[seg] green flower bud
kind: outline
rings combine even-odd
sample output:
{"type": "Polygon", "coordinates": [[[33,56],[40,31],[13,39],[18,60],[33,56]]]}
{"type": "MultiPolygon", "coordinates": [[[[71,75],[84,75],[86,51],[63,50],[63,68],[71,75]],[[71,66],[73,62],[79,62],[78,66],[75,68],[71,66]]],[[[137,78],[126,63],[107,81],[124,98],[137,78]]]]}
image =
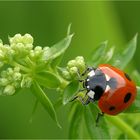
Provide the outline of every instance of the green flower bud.
{"type": "Polygon", "coordinates": [[[31,44],[26,44],[25,47],[27,50],[32,50],[33,49],[33,45],[31,44]]]}
{"type": "Polygon", "coordinates": [[[13,74],[13,79],[16,80],[20,80],[21,78],[21,73],[16,72],[16,73],[13,74]]]}
{"type": "Polygon", "coordinates": [[[19,80],[18,82],[16,81],[15,80],[12,84],[15,88],[19,88],[20,86],[19,80]]]}
{"type": "Polygon", "coordinates": [[[10,44],[16,43],[14,44],[22,42],[22,38],[21,34],[17,34],[13,37],[11,37],[9,38],[10,44]]]}
{"type": "Polygon", "coordinates": [[[36,48],[35,46],[34,52],[35,56],[39,57],[37,56],[43,56],[41,55],[43,52],[42,47],[38,46],[36,48]]]}
{"type": "Polygon", "coordinates": [[[7,71],[3,70],[1,73],[1,77],[5,78],[7,75],[7,71]]]}
{"type": "Polygon", "coordinates": [[[5,56],[2,50],[0,50],[0,58],[1,60],[4,59],[5,56]]]}
{"type": "Polygon", "coordinates": [[[74,60],[70,60],[67,65],[69,69],[70,68],[77,66],[76,65],[76,61],[74,60]]]}
{"type": "Polygon", "coordinates": [[[43,51],[49,51],[50,49],[50,47],[45,47],[44,46],[43,51]]]}
{"type": "Polygon", "coordinates": [[[77,67],[73,67],[69,69],[69,71],[72,76],[77,75],[78,71],[78,68],[77,67]]]}
{"type": "Polygon", "coordinates": [[[5,78],[0,78],[0,84],[1,86],[5,86],[10,82],[5,78]]]}
{"type": "Polygon", "coordinates": [[[23,43],[26,44],[33,44],[33,37],[29,34],[25,34],[23,37],[23,43]]]}
{"type": "Polygon", "coordinates": [[[15,49],[18,49],[23,50],[25,47],[23,43],[18,43],[15,45],[15,49]]]}
{"type": "Polygon", "coordinates": [[[82,72],[86,69],[86,65],[84,61],[82,60],[77,60],[77,64],[76,65],[80,72],[82,72]]]}
{"type": "Polygon", "coordinates": [[[21,88],[30,88],[32,84],[32,78],[28,77],[26,77],[24,76],[21,82],[21,88]]]}
{"type": "Polygon", "coordinates": [[[20,68],[19,67],[15,67],[14,70],[14,72],[19,72],[20,70],[20,68]]]}
{"type": "Polygon", "coordinates": [[[42,51],[42,47],[38,46],[36,46],[34,50],[36,51],[40,51],[41,52],[42,51]]]}
{"type": "Polygon", "coordinates": [[[70,73],[66,70],[65,69],[62,73],[63,77],[68,80],[72,79],[71,78],[71,77],[70,73]]]}
{"type": "Polygon", "coordinates": [[[7,75],[13,75],[13,69],[11,68],[7,68],[7,75]]]}
{"type": "Polygon", "coordinates": [[[84,61],[84,57],[82,56],[78,56],[74,59],[77,61],[80,61],[78,60],[83,61],[84,61]]]}
{"type": "Polygon", "coordinates": [[[3,91],[3,95],[13,95],[15,92],[15,87],[11,85],[7,85],[4,89],[3,91]]]}
{"type": "Polygon", "coordinates": [[[29,54],[30,57],[33,58],[35,56],[34,51],[35,50],[31,50],[29,54]]]}
{"type": "Polygon", "coordinates": [[[7,50],[7,53],[8,57],[11,57],[15,55],[16,53],[14,52],[16,51],[10,48],[7,50]]]}

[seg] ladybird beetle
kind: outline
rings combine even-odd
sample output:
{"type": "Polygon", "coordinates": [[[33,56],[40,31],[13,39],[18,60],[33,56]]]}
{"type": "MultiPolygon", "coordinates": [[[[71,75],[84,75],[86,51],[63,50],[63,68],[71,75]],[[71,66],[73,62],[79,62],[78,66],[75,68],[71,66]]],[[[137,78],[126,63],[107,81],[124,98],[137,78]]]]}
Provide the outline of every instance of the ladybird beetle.
{"type": "MultiPolygon", "coordinates": [[[[102,112],[103,113],[111,115],[116,115],[121,112],[123,111],[131,105],[135,99],[137,91],[136,89],[136,85],[135,84],[127,74],[119,69],[108,64],[102,64],[97,68],[89,68],[81,75],[84,76],[86,75],[86,78],[80,82],[84,83],[83,84],[83,90],[86,90],[86,93],[84,98],[79,97],[80,101],[85,105],[91,102],[98,101],[98,105],[100,109],[102,112]]],[[[76,99],[78,96],[75,98],[76,99]]]]}

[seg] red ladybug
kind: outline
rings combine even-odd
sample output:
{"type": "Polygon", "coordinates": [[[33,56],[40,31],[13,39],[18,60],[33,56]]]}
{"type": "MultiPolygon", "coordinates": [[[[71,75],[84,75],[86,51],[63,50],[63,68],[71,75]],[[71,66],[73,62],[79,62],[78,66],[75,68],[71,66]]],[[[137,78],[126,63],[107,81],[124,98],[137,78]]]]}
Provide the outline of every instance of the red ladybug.
{"type": "Polygon", "coordinates": [[[98,101],[98,105],[102,112],[111,115],[115,115],[123,111],[131,105],[135,99],[136,95],[137,92],[135,83],[134,83],[128,75],[119,69],[108,64],[102,64],[97,68],[88,68],[84,74],[81,76],[85,76],[86,73],[87,75],[85,79],[86,80],[82,80],[84,89],[86,92],[85,98],[82,98],[77,96],[75,99],[78,97],[83,104],[87,104],[91,102],[98,101]]]}

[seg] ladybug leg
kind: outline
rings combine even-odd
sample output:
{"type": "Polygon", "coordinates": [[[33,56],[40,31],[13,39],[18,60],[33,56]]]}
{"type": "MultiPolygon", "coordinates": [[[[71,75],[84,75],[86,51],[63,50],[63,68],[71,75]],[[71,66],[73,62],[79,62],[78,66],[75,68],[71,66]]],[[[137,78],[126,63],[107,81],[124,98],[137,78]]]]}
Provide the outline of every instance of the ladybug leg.
{"type": "Polygon", "coordinates": [[[70,102],[71,102],[77,99],[78,97],[79,96],[75,96],[74,98],[69,101],[70,102]]]}
{"type": "Polygon", "coordinates": [[[104,116],[104,112],[100,113],[99,111],[96,119],[96,128],[98,125],[99,121],[102,116],[104,116]]]}
{"type": "Polygon", "coordinates": [[[77,73],[79,80],[79,82],[84,82],[86,80],[81,78],[84,76],[85,76],[85,74],[93,70],[95,70],[95,68],[91,67],[87,67],[87,68],[81,75],[79,70],[79,68],[77,73]]]}
{"type": "Polygon", "coordinates": [[[82,79],[80,79],[79,82],[84,82],[84,80],[82,79]]]}
{"type": "Polygon", "coordinates": [[[91,67],[87,67],[87,69],[80,75],[83,76],[86,74],[86,73],[92,71],[90,70],[95,70],[95,68],[91,67]]]}
{"type": "Polygon", "coordinates": [[[81,98],[83,97],[76,95],[78,96],[76,96],[69,102],[75,101],[73,100],[79,99],[80,102],[84,105],[86,105],[90,103],[91,101],[92,100],[88,97],[89,98],[85,99],[86,98],[86,94],[85,97],[81,98]]]}
{"type": "Polygon", "coordinates": [[[84,105],[88,105],[90,102],[90,98],[85,99],[87,100],[84,99],[85,97],[84,98],[80,97],[79,98],[80,102],[84,105]]]}
{"type": "Polygon", "coordinates": [[[82,92],[86,90],[84,87],[83,89],[79,89],[78,93],[79,92],[82,92]]]}

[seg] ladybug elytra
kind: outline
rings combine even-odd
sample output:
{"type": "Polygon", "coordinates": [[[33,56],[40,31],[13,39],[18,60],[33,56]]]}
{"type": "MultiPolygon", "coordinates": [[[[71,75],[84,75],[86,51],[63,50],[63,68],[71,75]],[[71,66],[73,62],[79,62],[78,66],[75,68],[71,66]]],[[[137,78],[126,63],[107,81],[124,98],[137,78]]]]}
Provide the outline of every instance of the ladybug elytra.
{"type": "MultiPolygon", "coordinates": [[[[86,90],[85,98],[87,99],[79,97],[80,101],[85,105],[91,102],[98,101],[98,105],[100,109],[102,112],[103,113],[111,115],[116,115],[121,112],[123,111],[131,105],[135,99],[136,95],[137,92],[135,83],[134,83],[128,75],[119,69],[108,64],[102,64],[97,68],[88,68],[83,75],[87,74],[86,78],[83,80],[82,81],[84,90],[86,90]]],[[[78,96],[75,98],[76,99],[78,96]]]]}

